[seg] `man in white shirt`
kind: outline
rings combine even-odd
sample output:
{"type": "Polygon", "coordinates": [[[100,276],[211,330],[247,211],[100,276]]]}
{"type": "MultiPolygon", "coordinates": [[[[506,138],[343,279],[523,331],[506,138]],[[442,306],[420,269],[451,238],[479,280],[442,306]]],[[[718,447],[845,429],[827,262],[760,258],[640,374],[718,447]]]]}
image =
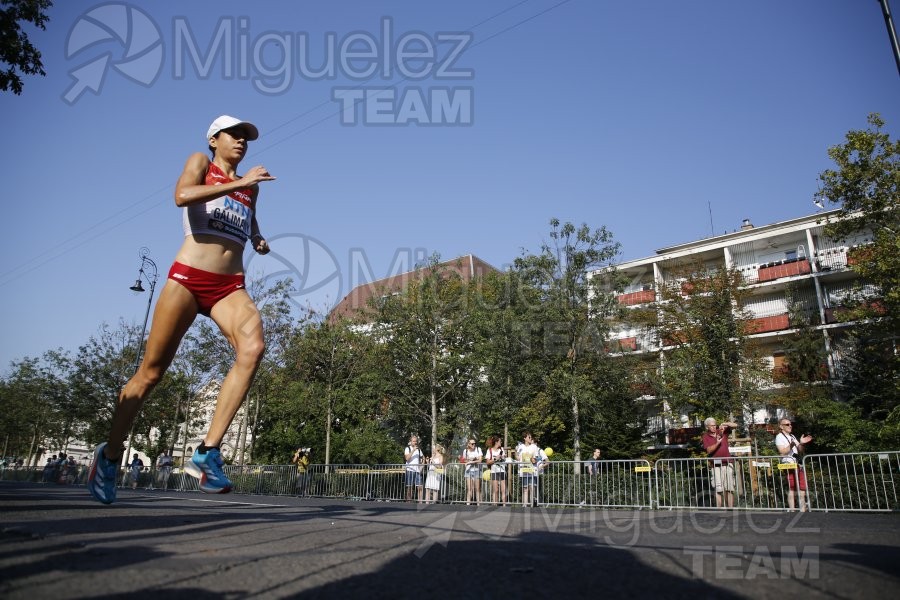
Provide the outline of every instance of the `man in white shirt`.
{"type": "Polygon", "coordinates": [[[796,489],[799,498],[800,512],[807,511],[806,497],[807,484],[804,470],[799,459],[806,450],[806,446],[814,439],[809,435],[803,435],[799,440],[793,435],[792,430],[793,425],[790,419],[783,417],[780,421],[781,432],[775,436],[775,444],[781,456],[781,463],[796,465],[796,468],[786,469],[789,489],[787,493],[789,509],[795,510],[794,490],[796,489]]]}
{"type": "Polygon", "coordinates": [[[422,469],[423,455],[418,446],[419,438],[415,435],[411,435],[408,444],[404,452],[406,467],[405,481],[406,485],[406,500],[411,502],[413,486],[417,489],[417,497],[419,502],[423,502],[423,490],[422,469]]]}

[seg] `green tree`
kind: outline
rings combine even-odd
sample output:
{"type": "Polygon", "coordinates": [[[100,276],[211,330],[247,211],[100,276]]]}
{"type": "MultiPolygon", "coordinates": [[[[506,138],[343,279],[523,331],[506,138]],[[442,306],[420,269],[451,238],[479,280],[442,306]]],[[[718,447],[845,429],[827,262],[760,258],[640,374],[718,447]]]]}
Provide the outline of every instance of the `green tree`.
{"type": "Polygon", "coordinates": [[[22,24],[31,24],[42,30],[46,30],[46,24],[49,18],[46,12],[52,5],[52,0],[2,0],[0,11],[0,61],[6,65],[5,69],[0,68],[0,91],[10,91],[19,96],[23,91],[23,82],[20,73],[26,75],[46,75],[41,58],[41,53],[30,41],[27,34],[23,31],[22,24]]]}
{"type": "Polygon", "coordinates": [[[699,264],[686,269],[661,287],[655,313],[646,325],[663,346],[661,377],[657,382],[658,394],[673,411],[687,407],[696,421],[712,415],[718,418],[741,418],[745,408],[751,404],[763,373],[763,367],[753,346],[748,341],[750,314],[742,308],[748,297],[740,273],[733,269],[709,269],[699,264]]]}
{"type": "Polygon", "coordinates": [[[864,236],[871,239],[871,243],[855,250],[853,269],[876,288],[877,301],[858,295],[851,316],[857,323],[852,327],[842,363],[843,379],[839,388],[843,397],[859,410],[863,417],[879,423],[898,406],[900,395],[900,353],[897,348],[900,312],[900,219],[900,141],[892,141],[883,128],[885,124],[878,114],[869,114],[867,130],[849,130],[843,143],[829,148],[828,153],[835,166],[820,173],[820,188],[815,197],[837,206],[839,210],[836,218],[829,219],[825,231],[832,239],[848,241],[864,236]]]}
{"type": "Polygon", "coordinates": [[[481,430],[487,435],[502,434],[505,445],[513,444],[520,431],[510,431],[510,426],[529,401],[536,397],[543,386],[543,367],[541,357],[533,349],[532,331],[536,317],[532,309],[540,303],[539,290],[527,285],[516,270],[509,270],[504,273],[491,273],[477,284],[477,292],[469,317],[475,339],[474,359],[481,372],[473,382],[473,414],[479,415],[481,430]]]}
{"type": "Polygon", "coordinates": [[[112,329],[106,324],[102,324],[98,332],[77,350],[73,363],[74,368],[71,378],[72,394],[79,406],[79,411],[84,419],[84,440],[91,445],[106,441],[114,409],[116,405],[120,390],[132,373],[137,347],[138,328],[120,321],[117,329],[112,329]]]}
{"type": "Polygon", "coordinates": [[[816,329],[818,316],[800,302],[795,288],[788,289],[788,307],[791,325],[795,332],[782,340],[785,357],[783,371],[774,373],[774,380],[781,385],[776,394],[777,401],[794,415],[796,435],[809,433],[813,436],[816,452],[847,452],[871,449],[872,435],[863,429],[861,415],[851,406],[833,399],[831,382],[828,376],[827,357],[823,332],[816,329]]]}
{"type": "Polygon", "coordinates": [[[359,331],[347,320],[331,321],[324,319],[319,322],[309,324],[296,339],[289,354],[288,374],[294,381],[303,384],[293,391],[305,399],[306,410],[301,412],[304,422],[322,423],[314,439],[299,437],[289,440],[285,449],[319,442],[318,447],[324,449],[324,463],[332,463],[332,449],[334,432],[338,427],[345,438],[352,437],[351,432],[364,423],[373,422],[379,395],[366,382],[370,380],[368,369],[374,367],[369,354],[373,339],[359,331]]]}
{"type": "Polygon", "coordinates": [[[296,328],[284,352],[285,366],[276,373],[272,393],[261,415],[260,434],[254,449],[255,456],[263,460],[287,463],[296,447],[311,446],[314,462],[337,463],[383,463],[396,461],[399,446],[385,426],[383,365],[378,363],[380,355],[372,351],[377,341],[358,325],[345,320],[331,321],[321,319],[308,322],[296,328]]]}
{"type": "Polygon", "coordinates": [[[439,257],[435,256],[425,265],[418,268],[419,274],[402,294],[385,296],[376,300],[374,325],[371,332],[380,345],[386,366],[382,374],[389,404],[389,410],[396,435],[401,438],[411,432],[429,431],[431,445],[453,439],[452,431],[439,428],[458,419],[457,409],[465,405],[469,398],[474,366],[470,323],[466,322],[471,299],[469,289],[458,274],[439,265],[439,257]]]}
{"type": "Polygon", "coordinates": [[[861,233],[871,234],[872,243],[856,254],[853,268],[865,279],[876,285],[887,309],[884,316],[896,333],[896,322],[900,313],[900,218],[900,141],[891,141],[890,136],[882,130],[884,122],[878,114],[870,114],[868,118],[869,128],[865,130],[852,130],[846,134],[846,142],[829,148],[828,153],[836,168],[824,170],[819,176],[820,188],[814,197],[838,206],[839,210],[836,218],[829,219],[825,231],[832,239],[847,240],[861,233]]]}
{"type": "Polygon", "coordinates": [[[65,451],[68,443],[75,435],[75,419],[68,409],[70,405],[67,380],[69,365],[67,356],[59,351],[48,351],[40,358],[26,358],[11,365],[11,374],[5,379],[2,391],[3,414],[1,422],[5,448],[13,454],[37,460],[40,448],[56,451],[65,451]]]}
{"type": "MultiPolygon", "coordinates": [[[[532,307],[533,321],[541,339],[540,349],[545,367],[543,381],[547,389],[532,400],[545,405],[539,413],[559,415],[561,424],[544,421],[552,430],[540,432],[540,428],[530,424],[543,443],[571,444],[573,458],[580,461],[585,415],[614,414],[597,409],[602,405],[628,415],[634,407],[632,399],[623,399],[610,391],[625,387],[607,381],[603,387],[598,386],[598,373],[605,361],[609,334],[609,318],[620,309],[602,277],[590,277],[592,273],[602,268],[608,277],[615,277],[611,262],[618,256],[620,247],[606,227],[592,229],[585,224],[578,226],[551,219],[550,242],[543,243],[538,254],[525,254],[515,260],[514,267],[526,285],[539,291],[537,303],[532,307]]],[[[630,423],[631,429],[642,429],[644,423],[630,423]]],[[[526,408],[522,415],[536,414],[526,408]]],[[[607,374],[622,372],[609,370],[607,374]]]]}

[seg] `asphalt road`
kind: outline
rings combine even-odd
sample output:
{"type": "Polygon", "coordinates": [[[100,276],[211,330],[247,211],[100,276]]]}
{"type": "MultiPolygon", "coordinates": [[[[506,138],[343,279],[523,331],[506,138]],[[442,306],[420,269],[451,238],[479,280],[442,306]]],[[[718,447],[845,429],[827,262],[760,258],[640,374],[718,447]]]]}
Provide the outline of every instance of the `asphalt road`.
{"type": "Polygon", "coordinates": [[[723,598],[851,598],[896,597],[900,589],[900,514],[694,512],[504,508],[369,502],[123,490],[116,505],[102,506],[91,499],[84,488],[0,482],[0,598],[54,599],[75,598],[305,598],[504,598],[723,598]]]}

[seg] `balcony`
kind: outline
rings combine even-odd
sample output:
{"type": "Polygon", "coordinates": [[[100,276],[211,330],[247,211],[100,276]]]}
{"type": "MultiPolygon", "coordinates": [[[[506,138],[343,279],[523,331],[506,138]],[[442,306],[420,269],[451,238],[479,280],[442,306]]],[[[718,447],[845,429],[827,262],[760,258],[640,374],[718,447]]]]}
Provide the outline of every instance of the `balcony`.
{"type": "Polygon", "coordinates": [[[757,334],[783,330],[790,328],[790,321],[788,313],[777,315],[757,318],[753,319],[748,322],[748,334],[757,334]]]}
{"type": "Polygon", "coordinates": [[[858,306],[853,308],[842,306],[838,306],[825,308],[825,322],[828,324],[838,323],[851,321],[860,318],[864,318],[872,316],[882,316],[888,311],[880,299],[873,299],[862,303],[858,306]]]}
{"type": "MultiPolygon", "coordinates": [[[[774,383],[795,383],[803,381],[803,378],[791,375],[789,368],[785,365],[774,367],[772,373],[772,379],[774,383]]],[[[824,381],[828,379],[828,368],[827,364],[823,363],[813,376],[812,381],[824,381]]]]}
{"type": "Polygon", "coordinates": [[[786,277],[809,274],[811,273],[811,266],[809,262],[806,258],[800,258],[789,261],[782,261],[778,263],[769,263],[758,268],[757,281],[761,283],[786,277]]]}
{"type": "Polygon", "coordinates": [[[825,272],[847,268],[848,257],[846,248],[842,247],[836,247],[834,248],[828,248],[820,250],[815,255],[816,264],[818,272],[825,272]]]}
{"type": "Polygon", "coordinates": [[[653,302],[656,300],[655,290],[642,290],[635,292],[622,294],[616,297],[619,303],[625,306],[631,306],[653,302]]]}

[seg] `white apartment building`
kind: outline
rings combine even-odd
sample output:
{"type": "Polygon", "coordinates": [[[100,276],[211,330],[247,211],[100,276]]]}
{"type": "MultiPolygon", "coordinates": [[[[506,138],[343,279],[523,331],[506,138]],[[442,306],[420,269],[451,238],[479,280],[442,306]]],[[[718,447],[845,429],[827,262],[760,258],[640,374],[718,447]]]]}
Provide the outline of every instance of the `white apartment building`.
{"type": "MultiPolygon", "coordinates": [[[[827,377],[839,380],[841,376],[840,338],[848,323],[839,321],[842,302],[861,281],[852,267],[855,254],[872,241],[870,235],[860,235],[853,239],[843,241],[830,239],[823,231],[828,219],[837,217],[838,211],[823,211],[816,214],[762,226],[754,226],[747,218],[740,229],[731,233],[660,249],[651,257],[629,261],[616,266],[629,282],[617,295],[619,302],[629,308],[637,308],[657,300],[660,288],[681,282],[686,267],[702,264],[706,269],[734,268],[741,274],[750,297],[744,307],[751,315],[751,336],[763,350],[772,372],[773,386],[784,376],[783,340],[794,333],[789,317],[787,290],[793,290],[795,302],[807,312],[820,331],[827,356],[827,377]]],[[[645,355],[651,369],[666,344],[636,326],[621,325],[612,333],[618,351],[645,355]]],[[[651,429],[658,431],[683,425],[669,422],[660,413],[651,429]]],[[[762,422],[777,415],[757,414],[752,416],[755,422],[762,422]]],[[[653,411],[653,398],[647,396],[648,407],[653,411]]],[[[871,286],[863,285],[863,290],[875,291],[871,286]]]]}

